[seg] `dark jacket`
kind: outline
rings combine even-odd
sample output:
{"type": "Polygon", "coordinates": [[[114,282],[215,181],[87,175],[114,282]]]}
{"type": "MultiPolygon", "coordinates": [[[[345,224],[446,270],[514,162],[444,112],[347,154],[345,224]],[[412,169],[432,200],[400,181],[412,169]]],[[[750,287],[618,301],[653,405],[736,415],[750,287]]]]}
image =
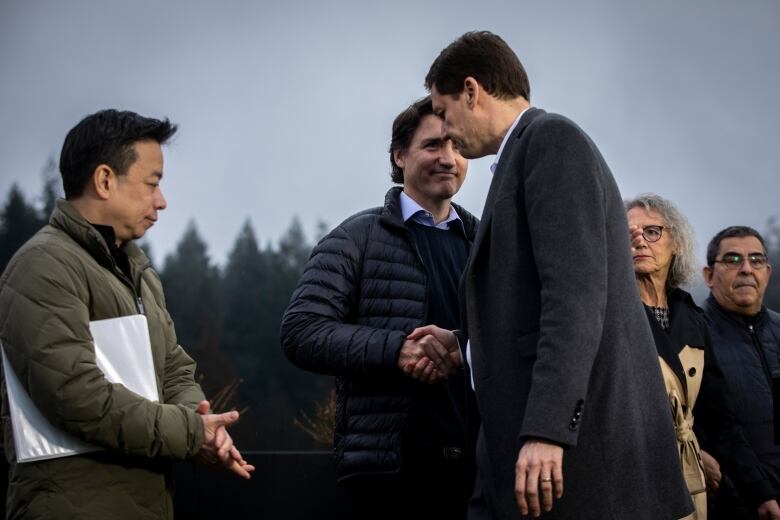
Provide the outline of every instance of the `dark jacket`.
{"type": "Polygon", "coordinates": [[[5,421],[5,450],[10,465],[7,510],[7,518],[43,519],[172,518],[171,482],[171,461],[195,455],[203,444],[203,426],[195,408],[204,395],[194,379],[195,364],[177,343],[172,321],[167,311],[160,281],[143,252],[133,242],[123,246],[130,263],[130,279],[118,268],[103,237],[67,201],[58,201],[49,224],[32,237],[13,257],[0,280],[0,337],[10,364],[39,410],[52,424],[82,440],[104,447],[105,451],[34,462],[16,463],[4,383],[2,416],[5,421]],[[160,402],[150,402],[122,386],[108,382],[97,366],[88,322],[139,313],[139,300],[147,318],[160,402]]]}
{"type": "MultiPolygon", "coordinates": [[[[401,188],[396,187],[387,192],[384,206],[363,211],[349,218],[329,233],[315,248],[285,313],[281,327],[282,347],[289,360],[297,366],[309,371],[337,376],[336,430],[334,443],[336,472],[339,480],[366,473],[398,472],[401,462],[401,448],[412,394],[417,383],[401,373],[397,365],[400,349],[408,333],[424,323],[427,313],[426,275],[422,262],[402,219],[399,198],[401,188]]],[[[463,222],[469,242],[473,240],[478,220],[460,206],[453,205],[463,222]]]]}
{"type": "MultiPolygon", "coordinates": [[[[780,378],[780,314],[763,307],[759,314],[752,319],[724,310],[711,295],[703,306],[706,315],[709,319],[713,350],[718,360],[730,392],[738,420],[749,443],[758,457],[760,470],[771,485],[773,497],[780,499],[780,446],[774,442],[773,384],[772,379],[780,378]]],[[[708,450],[711,439],[718,432],[713,428],[703,424],[703,448],[708,450]]],[[[733,492],[727,481],[720,492],[733,492]]],[[[755,503],[759,497],[746,496],[748,501],[755,503]]],[[[724,474],[730,478],[734,475],[726,467],[724,474]]]]}
{"type": "Polygon", "coordinates": [[[676,420],[676,431],[681,450],[683,468],[692,494],[703,493],[705,485],[703,475],[700,471],[701,461],[695,436],[689,436],[690,425],[678,419],[693,417],[693,431],[707,430],[711,433],[706,450],[714,456],[728,473],[735,477],[740,486],[755,506],[773,497],[772,489],[769,481],[760,470],[760,462],[742,432],[733,404],[731,394],[717,358],[714,354],[706,317],[687,292],[674,288],[668,295],[670,315],[670,327],[665,331],[648,310],[648,317],[662,364],[665,379],[674,373],[673,379],[667,383],[670,405],[676,420]],[[671,394],[674,388],[681,388],[682,392],[676,395],[671,394]]]}
{"type": "Polygon", "coordinates": [[[652,336],[638,293],[630,253],[629,233],[624,207],[617,185],[595,145],[580,128],[564,117],[530,107],[509,136],[499,161],[489,190],[478,233],[463,278],[467,332],[470,340],[476,395],[483,426],[475,449],[485,507],[473,500],[469,518],[513,519],[519,516],[514,489],[517,455],[526,438],[541,438],[566,447],[563,457],[564,495],[543,518],[558,519],[668,520],[682,518],[693,509],[680,470],[674,433],[652,336]]]}

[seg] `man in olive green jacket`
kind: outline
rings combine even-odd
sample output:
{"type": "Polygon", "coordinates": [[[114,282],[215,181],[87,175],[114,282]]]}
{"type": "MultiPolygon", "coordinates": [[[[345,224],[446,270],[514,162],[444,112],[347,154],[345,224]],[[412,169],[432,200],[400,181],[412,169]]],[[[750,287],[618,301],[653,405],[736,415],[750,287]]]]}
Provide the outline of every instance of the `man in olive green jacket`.
{"type": "Polygon", "coordinates": [[[177,343],[172,320],[167,311],[160,281],[143,252],[133,243],[151,227],[166,204],[159,186],[164,171],[161,147],[176,131],[175,125],[129,112],[105,110],[84,118],[65,138],[60,163],[66,200],[59,200],[48,224],[18,250],[0,279],[0,339],[9,363],[36,406],[53,425],[80,439],[105,449],[97,452],[33,462],[17,463],[4,380],[2,384],[5,449],[10,466],[6,518],[133,518],[172,518],[171,489],[171,461],[195,457],[205,463],[225,467],[248,479],[253,468],[242,459],[224,428],[237,420],[238,413],[209,414],[209,405],[194,378],[195,363],[177,343]],[[97,366],[88,322],[143,313],[147,319],[158,390],[158,402],[149,401],[118,384],[111,384],[97,366]]]}

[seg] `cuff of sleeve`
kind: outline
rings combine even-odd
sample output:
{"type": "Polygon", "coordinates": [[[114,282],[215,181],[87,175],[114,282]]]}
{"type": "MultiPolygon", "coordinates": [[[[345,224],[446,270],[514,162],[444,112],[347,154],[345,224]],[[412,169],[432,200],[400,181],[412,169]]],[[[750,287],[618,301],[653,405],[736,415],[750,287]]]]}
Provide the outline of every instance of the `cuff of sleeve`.
{"type": "Polygon", "coordinates": [[[406,339],[407,334],[400,331],[392,331],[388,336],[384,351],[382,362],[382,366],[392,371],[398,370],[398,362],[402,346],[406,339]]]}
{"type": "Polygon", "coordinates": [[[776,499],[776,495],[772,486],[768,480],[764,479],[753,483],[749,486],[749,495],[748,500],[754,505],[753,509],[756,509],[766,501],[776,499]]]}
{"type": "Polygon", "coordinates": [[[571,445],[551,439],[543,437],[538,436],[534,436],[524,435],[521,434],[519,437],[521,446],[528,441],[535,441],[542,442],[560,447],[565,450],[567,450],[573,446],[571,445]]]}
{"type": "Polygon", "coordinates": [[[182,405],[179,405],[180,409],[186,414],[188,427],[188,448],[187,457],[191,457],[197,454],[203,445],[205,437],[204,430],[203,421],[198,413],[193,410],[182,405]]]}

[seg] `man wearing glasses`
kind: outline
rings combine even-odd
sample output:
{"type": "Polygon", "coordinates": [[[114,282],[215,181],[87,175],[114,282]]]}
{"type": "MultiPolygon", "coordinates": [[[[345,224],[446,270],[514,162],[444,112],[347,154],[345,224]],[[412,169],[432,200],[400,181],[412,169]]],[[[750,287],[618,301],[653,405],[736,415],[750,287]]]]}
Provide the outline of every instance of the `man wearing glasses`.
{"type": "MultiPolygon", "coordinates": [[[[764,240],[756,230],[743,226],[732,226],[721,231],[710,241],[707,251],[707,265],[703,270],[703,276],[712,293],[703,307],[711,322],[712,345],[732,394],[734,406],[745,435],[760,460],[761,469],[771,483],[773,496],[764,498],[770,501],[780,498],[780,426],[773,410],[773,387],[775,400],[780,396],[780,314],[765,308],[763,299],[771,273],[771,267],[768,262],[764,240]]],[[[715,495],[710,517],[716,519],[729,519],[780,518],[756,504],[748,503],[739,496],[725,474],[719,482],[711,480],[712,468],[708,468],[710,489],[715,495]]],[[[717,432],[702,431],[703,447],[707,451],[707,436],[717,432]]],[[[773,502],[776,511],[777,503],[773,502]]]]}

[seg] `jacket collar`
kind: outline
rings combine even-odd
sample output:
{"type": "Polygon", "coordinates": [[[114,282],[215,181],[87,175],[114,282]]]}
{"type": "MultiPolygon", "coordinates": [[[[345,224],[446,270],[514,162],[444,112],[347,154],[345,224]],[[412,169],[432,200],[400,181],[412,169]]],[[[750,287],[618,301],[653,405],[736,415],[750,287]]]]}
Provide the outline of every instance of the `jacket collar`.
{"type": "MultiPolygon", "coordinates": [[[[49,221],[51,226],[64,232],[74,240],[102,265],[113,270],[118,269],[110,248],[102,234],[80,214],[68,200],[58,199],[49,221]]],[[[139,272],[151,265],[150,260],[134,242],[129,242],[120,246],[127,256],[134,271],[139,272]]]]}
{"type": "MultiPolygon", "coordinates": [[[[395,186],[388,190],[386,194],[384,204],[381,211],[380,218],[385,224],[406,230],[401,209],[400,197],[403,187],[395,186]]],[[[463,224],[467,239],[473,242],[476,233],[478,222],[477,218],[460,206],[451,202],[463,224]]]]}
{"type": "Polygon", "coordinates": [[[670,325],[668,331],[662,327],[646,305],[645,308],[654,338],[658,354],[674,372],[687,394],[687,381],[682,364],[678,356],[684,346],[704,348],[705,344],[705,322],[695,317],[703,312],[695,303],[690,294],[681,289],[677,288],[668,292],[667,296],[669,307],[670,325]]]}
{"type": "Polygon", "coordinates": [[[725,319],[741,327],[747,326],[751,324],[761,325],[768,318],[768,312],[766,306],[762,305],[761,309],[757,315],[751,317],[735,313],[724,308],[720,305],[711,293],[704,304],[704,308],[708,311],[716,313],[725,319]]]}
{"type": "Polygon", "coordinates": [[[507,140],[506,145],[498,161],[485,202],[480,228],[481,231],[477,233],[474,245],[477,249],[487,229],[493,213],[493,207],[496,197],[499,192],[505,174],[507,161],[511,155],[511,147],[516,139],[520,138],[526,128],[538,117],[546,113],[543,109],[532,107],[525,111],[507,140]]]}

